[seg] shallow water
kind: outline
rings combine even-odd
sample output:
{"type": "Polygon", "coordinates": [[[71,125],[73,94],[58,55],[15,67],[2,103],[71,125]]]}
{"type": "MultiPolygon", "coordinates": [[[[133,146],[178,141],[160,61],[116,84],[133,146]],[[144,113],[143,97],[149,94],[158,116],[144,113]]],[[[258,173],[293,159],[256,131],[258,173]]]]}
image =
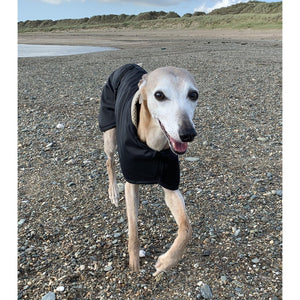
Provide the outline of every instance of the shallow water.
{"type": "Polygon", "coordinates": [[[59,56],[72,55],[89,53],[106,51],[117,50],[117,48],[107,47],[80,46],[53,45],[40,45],[22,44],[18,44],[18,57],[30,57],[53,56],[59,56]]]}

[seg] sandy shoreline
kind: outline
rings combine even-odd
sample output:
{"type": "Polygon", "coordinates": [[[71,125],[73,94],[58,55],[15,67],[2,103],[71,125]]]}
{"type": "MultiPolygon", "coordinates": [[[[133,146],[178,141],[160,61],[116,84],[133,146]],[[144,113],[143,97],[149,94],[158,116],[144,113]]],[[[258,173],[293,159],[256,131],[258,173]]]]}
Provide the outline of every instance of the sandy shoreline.
{"type": "Polygon", "coordinates": [[[216,39],[243,40],[257,40],[282,41],[282,31],[277,29],[273,30],[255,30],[247,29],[243,30],[223,29],[180,30],[176,29],[174,30],[100,30],[75,31],[63,32],[53,32],[19,33],[18,38],[18,43],[23,44],[41,44],[72,45],[103,46],[117,47],[122,49],[145,48],[163,42],[168,44],[172,43],[181,43],[187,40],[216,39]]]}

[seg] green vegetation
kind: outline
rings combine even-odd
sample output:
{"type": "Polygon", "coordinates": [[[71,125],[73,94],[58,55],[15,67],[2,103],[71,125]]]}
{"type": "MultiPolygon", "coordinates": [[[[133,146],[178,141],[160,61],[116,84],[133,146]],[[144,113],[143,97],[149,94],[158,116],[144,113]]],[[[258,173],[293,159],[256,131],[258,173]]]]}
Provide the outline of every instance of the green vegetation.
{"type": "Polygon", "coordinates": [[[53,20],[36,20],[32,21],[18,22],[18,28],[19,32],[47,31],[59,31],[72,30],[110,28],[153,29],[163,29],[188,28],[192,29],[207,28],[282,28],[282,2],[277,2],[269,3],[257,1],[250,1],[246,3],[241,3],[227,7],[214,10],[208,14],[201,12],[196,12],[192,14],[186,14],[181,17],[175,12],[167,12],[162,11],[158,12],[153,11],[141,13],[137,15],[128,15],[124,14],[118,15],[98,15],[90,18],[53,20]]]}

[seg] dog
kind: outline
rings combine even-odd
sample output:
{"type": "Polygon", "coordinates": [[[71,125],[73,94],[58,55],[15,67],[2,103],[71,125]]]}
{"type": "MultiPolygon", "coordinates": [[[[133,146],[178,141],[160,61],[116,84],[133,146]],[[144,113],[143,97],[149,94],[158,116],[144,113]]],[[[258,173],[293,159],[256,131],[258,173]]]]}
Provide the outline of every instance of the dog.
{"type": "Polygon", "coordinates": [[[140,272],[139,255],[140,246],[138,236],[137,221],[139,200],[138,191],[139,184],[158,184],[162,186],[165,197],[165,201],[171,212],[178,226],[177,237],[168,251],[160,256],[156,262],[154,276],[171,268],[181,259],[187,244],[191,238],[192,230],[189,219],[186,212],[184,199],[178,188],[180,176],[178,156],[187,152],[188,142],[192,142],[197,134],[192,120],[196,106],[199,93],[194,78],[187,70],[174,67],[162,67],[148,73],[141,67],[135,64],[127,64],[114,71],[108,79],[102,91],[99,117],[99,128],[103,132],[104,148],[107,159],[106,163],[109,180],[109,186],[108,191],[110,200],[117,207],[119,194],[116,178],[114,154],[117,147],[122,172],[126,180],[125,189],[126,210],[128,222],[128,242],[129,266],[132,271],[140,272]]]}

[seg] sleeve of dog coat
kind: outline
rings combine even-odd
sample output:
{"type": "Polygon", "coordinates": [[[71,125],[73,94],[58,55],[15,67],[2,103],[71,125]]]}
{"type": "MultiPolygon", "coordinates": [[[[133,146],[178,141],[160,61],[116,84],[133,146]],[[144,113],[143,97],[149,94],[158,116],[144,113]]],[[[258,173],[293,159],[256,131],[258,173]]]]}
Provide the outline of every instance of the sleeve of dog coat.
{"type": "Polygon", "coordinates": [[[112,128],[116,127],[115,108],[115,91],[113,83],[113,73],[109,78],[102,91],[100,109],[98,117],[99,125],[101,132],[104,132],[112,128]]]}

